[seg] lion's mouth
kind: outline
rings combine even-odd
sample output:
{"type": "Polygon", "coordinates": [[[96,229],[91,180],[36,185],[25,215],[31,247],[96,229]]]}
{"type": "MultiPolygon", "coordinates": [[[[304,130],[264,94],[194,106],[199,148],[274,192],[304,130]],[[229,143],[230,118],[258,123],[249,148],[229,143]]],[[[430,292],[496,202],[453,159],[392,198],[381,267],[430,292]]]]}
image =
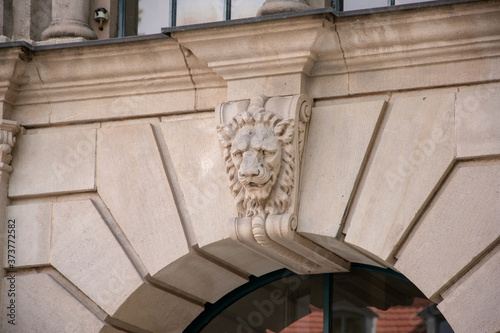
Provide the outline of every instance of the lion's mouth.
{"type": "Polygon", "coordinates": [[[267,184],[271,182],[273,177],[271,175],[266,181],[261,183],[249,182],[248,185],[249,187],[258,188],[262,188],[266,186],[267,186],[267,184]]]}

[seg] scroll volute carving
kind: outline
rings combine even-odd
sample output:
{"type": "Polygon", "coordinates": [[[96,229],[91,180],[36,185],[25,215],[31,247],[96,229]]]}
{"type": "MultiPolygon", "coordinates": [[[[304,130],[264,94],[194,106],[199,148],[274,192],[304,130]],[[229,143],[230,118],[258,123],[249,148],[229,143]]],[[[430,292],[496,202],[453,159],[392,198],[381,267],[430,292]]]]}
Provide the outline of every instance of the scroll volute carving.
{"type": "Polygon", "coordinates": [[[12,159],[11,152],[16,140],[15,135],[20,131],[20,127],[18,126],[16,122],[3,119],[0,119],[0,170],[10,172],[12,171],[12,167],[9,165],[12,159]]]}
{"type": "Polygon", "coordinates": [[[229,177],[230,187],[239,216],[230,220],[231,238],[236,241],[277,261],[298,273],[315,273],[337,271],[345,271],[348,264],[342,259],[296,233],[297,223],[297,211],[299,204],[300,175],[309,121],[311,114],[312,101],[305,94],[289,97],[272,97],[260,96],[244,101],[219,104],[216,109],[218,120],[217,130],[222,147],[226,171],[229,177]]]}

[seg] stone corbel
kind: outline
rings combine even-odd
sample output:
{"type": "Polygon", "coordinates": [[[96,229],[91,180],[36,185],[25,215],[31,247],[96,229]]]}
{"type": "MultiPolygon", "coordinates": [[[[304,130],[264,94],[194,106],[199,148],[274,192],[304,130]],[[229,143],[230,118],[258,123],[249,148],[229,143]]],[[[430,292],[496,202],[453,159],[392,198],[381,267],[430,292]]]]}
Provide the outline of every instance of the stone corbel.
{"type": "Polygon", "coordinates": [[[300,179],[302,160],[311,112],[312,100],[303,94],[290,97],[272,97],[260,96],[250,100],[219,104],[216,109],[216,114],[219,124],[218,128],[219,138],[224,151],[226,170],[229,176],[231,191],[234,197],[239,217],[230,219],[231,239],[276,261],[295,272],[303,274],[346,271],[349,265],[346,261],[297,233],[297,213],[300,197],[300,179]]]}
{"type": "Polygon", "coordinates": [[[2,119],[0,121],[0,171],[9,173],[12,172],[12,168],[10,165],[12,158],[11,152],[16,140],[15,136],[20,130],[20,126],[16,122],[2,119]]]}

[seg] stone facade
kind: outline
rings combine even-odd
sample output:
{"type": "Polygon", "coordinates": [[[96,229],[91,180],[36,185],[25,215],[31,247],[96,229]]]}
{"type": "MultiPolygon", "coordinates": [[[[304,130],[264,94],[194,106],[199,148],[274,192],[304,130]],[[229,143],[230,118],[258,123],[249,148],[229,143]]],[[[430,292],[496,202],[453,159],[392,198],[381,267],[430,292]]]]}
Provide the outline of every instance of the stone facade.
{"type": "MultiPolygon", "coordinates": [[[[248,281],[250,275],[259,276],[286,266],[301,273],[346,271],[352,262],[392,268],[408,277],[429,299],[435,301],[456,332],[499,332],[500,274],[500,84],[500,2],[494,0],[456,4],[394,12],[338,17],[324,11],[301,12],[233,25],[178,31],[160,37],[91,43],[81,40],[94,38],[88,18],[88,1],[59,11],[65,0],[52,0],[52,22],[27,15],[25,21],[2,21],[3,40],[28,40],[33,42],[0,44],[0,100],[1,198],[3,263],[2,308],[15,307],[12,318],[2,311],[1,332],[181,332],[210,303],[248,281]],[[294,110],[280,118],[300,122],[300,97],[311,107],[301,135],[298,125],[293,140],[296,167],[286,209],[255,214],[266,224],[241,211],[235,202],[216,126],[229,123],[261,94],[268,97],[261,107],[273,114],[294,110]],[[65,17],[87,33],[51,35],[64,24],[65,17]],[[264,225],[264,243],[253,244],[252,223],[264,225]],[[29,30],[35,21],[44,23],[41,28],[29,30]]],[[[0,1],[0,14],[12,13],[12,1],[0,1]]],[[[31,13],[34,2],[26,0],[13,4],[31,13]]]]}

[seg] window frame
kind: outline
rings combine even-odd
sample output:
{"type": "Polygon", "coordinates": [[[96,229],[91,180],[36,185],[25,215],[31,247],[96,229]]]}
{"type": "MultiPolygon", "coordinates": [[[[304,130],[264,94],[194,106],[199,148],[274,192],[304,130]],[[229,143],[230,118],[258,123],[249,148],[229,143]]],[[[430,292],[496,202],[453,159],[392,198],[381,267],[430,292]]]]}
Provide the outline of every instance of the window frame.
{"type": "MultiPolygon", "coordinates": [[[[231,305],[252,292],[273,282],[287,277],[296,276],[297,274],[285,268],[264,275],[260,277],[250,276],[248,282],[227,294],[214,303],[206,303],[204,311],[187,326],[183,333],[199,333],[216,317],[231,305]]],[[[332,306],[334,273],[323,274],[323,295],[324,299],[323,316],[323,332],[326,333],[332,332],[333,316],[332,306]]],[[[362,270],[380,273],[386,275],[411,283],[405,276],[392,270],[363,264],[351,263],[351,270],[362,270]]],[[[365,321],[365,325],[364,329],[369,331],[371,326],[365,321]]],[[[360,311],[351,311],[361,315],[366,314],[360,311]]]]}

